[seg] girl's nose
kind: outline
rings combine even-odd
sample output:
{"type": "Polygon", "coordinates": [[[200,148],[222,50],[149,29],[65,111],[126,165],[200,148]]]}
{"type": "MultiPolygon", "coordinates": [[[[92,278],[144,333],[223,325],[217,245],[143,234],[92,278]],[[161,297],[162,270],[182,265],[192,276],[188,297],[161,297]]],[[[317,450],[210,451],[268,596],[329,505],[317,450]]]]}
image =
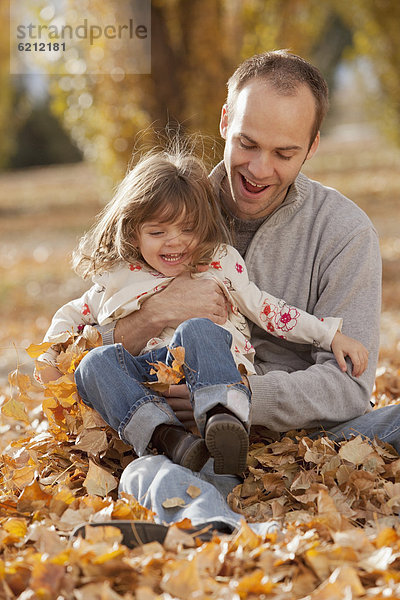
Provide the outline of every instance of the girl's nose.
{"type": "Polygon", "coordinates": [[[174,232],[169,235],[165,243],[169,245],[173,245],[178,244],[180,243],[181,233],[182,232],[174,232]]]}

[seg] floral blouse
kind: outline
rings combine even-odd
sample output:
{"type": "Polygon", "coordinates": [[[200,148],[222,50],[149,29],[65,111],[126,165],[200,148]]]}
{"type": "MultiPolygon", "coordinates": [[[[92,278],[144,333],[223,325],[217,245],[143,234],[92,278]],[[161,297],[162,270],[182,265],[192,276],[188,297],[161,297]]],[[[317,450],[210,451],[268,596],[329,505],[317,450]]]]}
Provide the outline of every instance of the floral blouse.
{"type": "MultiPolygon", "coordinates": [[[[254,374],[254,349],[250,341],[250,332],[247,318],[272,335],[294,342],[310,344],[330,351],[333,337],[342,326],[342,319],[334,317],[327,317],[320,319],[286,303],[283,299],[279,299],[258,288],[249,278],[243,258],[233,247],[224,244],[217,247],[207,272],[197,273],[192,277],[211,278],[217,281],[226,296],[228,308],[228,318],[223,327],[232,333],[232,352],[237,365],[243,365],[249,374],[254,374]]],[[[66,304],[57,311],[43,341],[56,340],[62,332],[80,333],[86,325],[105,325],[140,309],[142,302],[154,294],[164,289],[174,279],[155,271],[144,263],[139,261],[129,265],[125,263],[117,268],[94,277],[94,285],[79,298],[66,304]]],[[[167,345],[175,331],[168,327],[163,330],[159,337],[150,339],[140,354],[155,348],[167,345]]],[[[51,348],[38,359],[55,366],[57,354],[56,350],[51,348]]]]}

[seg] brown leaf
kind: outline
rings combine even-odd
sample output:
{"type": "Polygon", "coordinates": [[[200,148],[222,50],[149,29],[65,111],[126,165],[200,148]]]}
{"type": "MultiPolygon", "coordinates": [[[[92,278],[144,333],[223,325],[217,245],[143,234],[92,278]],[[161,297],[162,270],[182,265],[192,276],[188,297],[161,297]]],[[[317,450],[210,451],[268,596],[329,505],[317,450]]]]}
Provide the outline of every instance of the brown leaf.
{"type": "Polygon", "coordinates": [[[357,436],[349,441],[342,444],[339,451],[339,456],[343,459],[356,465],[362,464],[365,460],[367,456],[371,454],[373,450],[371,446],[368,442],[363,440],[361,436],[357,436]]]}
{"type": "Polygon", "coordinates": [[[100,496],[106,496],[114,489],[118,486],[118,480],[108,471],[97,465],[93,461],[89,460],[89,470],[83,484],[89,494],[94,494],[100,496]]]}
{"type": "Polygon", "coordinates": [[[186,505],[185,501],[181,498],[179,497],[173,497],[171,498],[166,499],[162,502],[162,506],[165,508],[173,508],[182,507],[186,505]]]}
{"type": "Polygon", "coordinates": [[[193,499],[197,497],[201,494],[201,490],[197,486],[191,485],[187,488],[186,493],[193,499]]]}
{"type": "Polygon", "coordinates": [[[84,429],[78,436],[75,442],[75,447],[91,454],[97,455],[105,451],[108,447],[108,443],[107,436],[104,430],[92,428],[88,430],[84,429]]]}
{"type": "Polygon", "coordinates": [[[165,563],[163,570],[164,575],[161,584],[161,589],[175,597],[189,599],[199,595],[203,589],[202,580],[199,574],[197,562],[197,558],[194,554],[193,559],[173,560],[165,563]]]}

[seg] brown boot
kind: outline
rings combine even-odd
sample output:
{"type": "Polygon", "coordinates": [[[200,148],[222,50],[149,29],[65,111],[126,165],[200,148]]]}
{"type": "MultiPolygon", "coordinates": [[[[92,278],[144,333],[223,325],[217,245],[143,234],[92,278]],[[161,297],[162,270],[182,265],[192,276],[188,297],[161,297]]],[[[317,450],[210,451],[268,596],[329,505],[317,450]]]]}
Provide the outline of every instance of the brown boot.
{"type": "Polygon", "coordinates": [[[249,443],[248,438],[248,434],[245,427],[240,420],[227,409],[219,405],[208,412],[208,418],[205,429],[205,442],[210,454],[214,459],[214,470],[216,474],[240,474],[245,470],[249,443]]]}
{"type": "Polygon", "coordinates": [[[180,465],[193,471],[200,471],[209,458],[209,454],[207,448],[203,439],[186,431],[183,427],[172,425],[161,424],[157,426],[151,439],[152,446],[159,452],[165,455],[175,463],[180,465]]]}

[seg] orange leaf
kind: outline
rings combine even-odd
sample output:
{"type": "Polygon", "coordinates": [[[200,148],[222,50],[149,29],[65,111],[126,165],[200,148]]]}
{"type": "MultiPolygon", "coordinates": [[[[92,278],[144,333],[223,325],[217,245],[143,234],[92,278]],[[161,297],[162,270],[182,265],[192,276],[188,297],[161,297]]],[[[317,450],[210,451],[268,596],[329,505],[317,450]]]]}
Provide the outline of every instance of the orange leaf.
{"type": "Polygon", "coordinates": [[[148,363],[155,367],[149,372],[152,374],[156,373],[157,375],[158,382],[164,384],[176,384],[180,382],[184,377],[184,373],[179,371],[175,370],[164,363],[159,361],[155,363],[148,363]]]}
{"type": "Polygon", "coordinates": [[[265,594],[270,594],[275,584],[272,583],[261,569],[257,569],[252,573],[241,578],[235,587],[235,591],[238,593],[241,598],[247,598],[249,594],[256,596],[259,596],[265,594]]]}

